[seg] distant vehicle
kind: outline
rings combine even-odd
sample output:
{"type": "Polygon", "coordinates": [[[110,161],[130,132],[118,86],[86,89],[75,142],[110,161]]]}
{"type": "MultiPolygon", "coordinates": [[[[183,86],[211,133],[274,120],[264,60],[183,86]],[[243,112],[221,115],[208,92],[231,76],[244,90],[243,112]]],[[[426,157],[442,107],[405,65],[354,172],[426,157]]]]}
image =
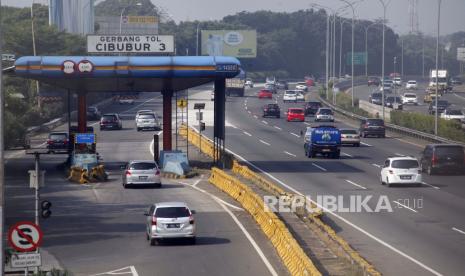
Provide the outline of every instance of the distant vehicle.
{"type": "Polygon", "coordinates": [[[272,76],[271,77],[267,77],[265,83],[267,83],[275,85],[276,83],[276,77],[272,76]]]}
{"type": "Polygon", "coordinates": [[[407,184],[422,185],[422,178],[420,165],[417,159],[413,157],[403,156],[401,157],[391,157],[386,159],[380,173],[380,180],[383,185],[385,184],[389,187],[393,184],[407,184]]]}
{"type": "Polygon", "coordinates": [[[390,73],[389,78],[394,79],[396,77],[400,77],[400,73],[396,72],[394,73],[390,73]]]}
{"type": "Polygon", "coordinates": [[[302,90],[306,92],[308,91],[308,87],[306,83],[304,82],[298,82],[296,85],[296,89],[298,90],[302,90]]]}
{"type": "Polygon", "coordinates": [[[134,96],[120,96],[118,100],[118,103],[121,105],[126,104],[130,104],[130,105],[134,104],[135,100],[134,96]]]}
{"type": "Polygon", "coordinates": [[[137,131],[140,131],[146,129],[161,130],[160,123],[160,122],[156,114],[154,112],[152,113],[144,113],[140,114],[136,120],[136,127],[137,131]]]}
{"type": "Polygon", "coordinates": [[[371,94],[369,99],[370,103],[380,105],[382,105],[382,93],[378,92],[376,92],[371,94]]]}
{"type": "Polygon", "coordinates": [[[315,122],[325,121],[334,122],[334,115],[333,111],[329,108],[325,108],[321,107],[323,108],[319,108],[315,115],[315,122]]]}
{"type": "Polygon", "coordinates": [[[105,114],[101,117],[100,124],[100,130],[113,129],[121,130],[122,128],[122,121],[119,115],[115,113],[108,113],[110,114],[105,114]]]}
{"type": "Polygon", "coordinates": [[[375,86],[379,86],[381,81],[380,82],[380,78],[373,76],[371,76],[369,77],[367,82],[368,86],[375,85],[375,86]]]}
{"type": "MultiPolygon", "coordinates": [[[[427,90],[423,100],[425,102],[423,103],[428,103],[435,102],[436,95],[435,91],[429,90],[427,90]]],[[[438,98],[441,98],[442,94],[440,93],[438,93],[438,98]]]]}
{"type": "Polygon", "coordinates": [[[246,75],[245,71],[241,69],[239,74],[236,77],[232,78],[227,78],[225,84],[225,92],[227,96],[235,95],[240,97],[244,97],[245,85],[246,75]]]}
{"type": "Polygon", "coordinates": [[[122,167],[124,171],[122,175],[122,184],[124,188],[126,188],[138,185],[152,185],[157,187],[161,187],[161,179],[160,170],[156,162],[149,160],[132,160],[122,167]]]}
{"type": "Polygon", "coordinates": [[[266,98],[272,99],[272,91],[265,89],[261,89],[258,94],[258,97],[259,99],[266,98]]]}
{"type": "Polygon", "coordinates": [[[299,121],[303,122],[305,121],[305,117],[303,108],[289,108],[286,115],[287,115],[287,120],[288,122],[293,121],[299,121]]]}
{"type": "Polygon", "coordinates": [[[319,108],[322,107],[322,106],[321,102],[317,101],[309,101],[311,102],[307,102],[304,107],[305,111],[305,116],[311,115],[315,115],[319,108]]]}
{"type": "Polygon", "coordinates": [[[402,79],[399,77],[395,77],[393,80],[393,84],[396,86],[402,86],[402,79]]]}
{"type": "Polygon", "coordinates": [[[274,94],[278,93],[277,92],[277,88],[275,84],[269,83],[265,83],[264,87],[265,89],[270,91],[274,94]]]}
{"type": "Polygon", "coordinates": [[[397,96],[387,96],[385,100],[385,106],[386,106],[393,109],[398,110],[402,110],[403,108],[402,100],[401,97],[397,96]]]}
{"type": "Polygon", "coordinates": [[[310,158],[314,158],[318,154],[334,158],[340,158],[341,134],[340,130],[333,126],[327,126],[323,125],[315,127],[307,128],[305,136],[305,144],[304,142],[305,155],[310,158]]]}
{"type": "Polygon", "coordinates": [[[154,113],[154,111],[152,110],[148,110],[149,109],[145,110],[138,110],[136,113],[135,118],[136,122],[138,118],[141,114],[148,113],[154,113]]]}
{"type": "Polygon", "coordinates": [[[448,83],[448,71],[446,70],[437,70],[437,73],[435,69],[434,70],[430,70],[430,78],[429,87],[431,88],[435,88],[436,86],[436,80],[438,83],[438,89],[445,90],[450,90],[451,88],[448,83]],[[436,78],[437,76],[437,80],[436,78]]]}
{"type": "Polygon", "coordinates": [[[414,90],[418,89],[418,85],[416,80],[410,80],[408,81],[407,81],[406,85],[406,89],[410,89],[409,90],[411,89],[414,90]]]}
{"type": "Polygon", "coordinates": [[[50,133],[49,133],[47,141],[46,140],[48,152],[51,153],[66,151],[68,151],[70,145],[69,144],[68,132],[52,132],[50,133]]]}
{"type": "Polygon", "coordinates": [[[394,85],[394,83],[392,79],[384,79],[383,84],[385,86],[390,86],[391,88],[391,90],[394,85]]]}
{"type": "Polygon", "coordinates": [[[392,91],[393,85],[389,83],[386,82],[380,86],[379,91],[382,92],[383,92],[384,89],[384,93],[392,93],[392,91]]]}
{"type": "Polygon", "coordinates": [[[278,80],[277,82],[276,80],[276,87],[279,89],[285,89],[285,90],[289,89],[288,86],[288,85],[287,81],[282,80],[278,80]]]}
{"type": "Polygon", "coordinates": [[[361,121],[360,128],[360,133],[362,137],[373,136],[381,137],[384,138],[385,136],[385,127],[384,120],[380,119],[368,118],[370,119],[363,120],[361,121]]]}
{"type": "Polygon", "coordinates": [[[304,78],[305,80],[305,84],[306,82],[307,87],[310,87],[315,85],[315,82],[313,78],[312,77],[308,77],[308,76],[304,78]]]}
{"type": "Polygon", "coordinates": [[[296,102],[303,102],[305,101],[305,97],[303,91],[299,90],[297,90],[296,93],[296,102]]]}
{"type": "Polygon", "coordinates": [[[156,203],[150,206],[149,210],[144,213],[146,217],[146,238],[152,246],[157,244],[158,240],[165,239],[172,239],[181,238],[188,239],[194,245],[196,241],[196,226],[194,217],[195,211],[190,209],[185,202],[162,202],[160,203],[156,203]]]}
{"type": "Polygon", "coordinates": [[[268,104],[263,107],[263,117],[274,116],[272,117],[280,118],[280,108],[278,104],[268,104]]]}
{"type": "Polygon", "coordinates": [[[416,94],[412,93],[404,93],[404,95],[402,97],[402,104],[405,104],[403,105],[409,104],[418,105],[418,99],[416,94]]]}
{"type": "Polygon", "coordinates": [[[297,90],[286,90],[283,95],[283,101],[284,103],[289,102],[296,102],[297,100],[297,90]]]}
{"type": "Polygon", "coordinates": [[[252,79],[246,79],[245,84],[246,87],[252,88],[254,87],[254,83],[252,79]]]}
{"type": "Polygon", "coordinates": [[[421,159],[420,159],[422,171],[426,172],[430,175],[441,173],[454,173],[465,174],[465,158],[464,147],[460,145],[452,144],[431,144],[426,146],[422,153],[421,159]]]}
{"type": "Polygon", "coordinates": [[[342,145],[352,145],[356,147],[359,147],[360,145],[360,135],[358,131],[359,130],[354,129],[344,128],[342,129],[340,129],[341,135],[341,141],[342,145]]]}
{"type": "Polygon", "coordinates": [[[87,119],[90,120],[100,120],[101,114],[97,107],[93,106],[89,106],[87,109],[87,119]]]}
{"type": "Polygon", "coordinates": [[[462,78],[460,77],[452,77],[450,80],[451,84],[454,85],[462,85],[463,81],[462,83],[462,78]]]}
{"type": "Polygon", "coordinates": [[[461,110],[455,109],[447,109],[442,113],[441,113],[440,117],[446,120],[457,120],[461,122],[465,120],[465,116],[463,112],[461,110]]]}
{"type": "MultiPolygon", "coordinates": [[[[439,114],[443,112],[449,105],[448,101],[444,100],[438,100],[437,105],[437,111],[439,114]]],[[[428,111],[429,114],[432,115],[436,113],[436,101],[432,101],[429,106],[428,111]]]]}

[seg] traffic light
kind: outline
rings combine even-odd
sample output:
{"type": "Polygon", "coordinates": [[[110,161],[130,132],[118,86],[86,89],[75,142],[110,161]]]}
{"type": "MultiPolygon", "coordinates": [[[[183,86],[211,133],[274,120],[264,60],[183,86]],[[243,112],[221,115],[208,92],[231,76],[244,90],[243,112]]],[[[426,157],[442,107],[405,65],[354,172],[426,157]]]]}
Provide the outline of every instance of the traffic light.
{"type": "Polygon", "coordinates": [[[205,124],[206,123],[202,122],[200,124],[200,131],[205,131],[205,124]]]}
{"type": "Polygon", "coordinates": [[[52,212],[50,209],[52,205],[52,203],[46,200],[43,200],[41,203],[41,214],[42,218],[46,219],[47,218],[51,216],[52,212]]]}

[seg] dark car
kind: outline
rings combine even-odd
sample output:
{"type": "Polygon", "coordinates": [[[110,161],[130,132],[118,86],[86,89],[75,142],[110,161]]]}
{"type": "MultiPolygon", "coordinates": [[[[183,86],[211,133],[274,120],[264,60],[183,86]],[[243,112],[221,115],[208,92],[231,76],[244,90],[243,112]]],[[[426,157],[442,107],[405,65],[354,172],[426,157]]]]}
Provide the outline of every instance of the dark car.
{"type": "Polygon", "coordinates": [[[370,103],[380,105],[382,105],[382,93],[378,92],[377,92],[370,94],[370,100],[369,98],[370,103]]]}
{"type": "Polygon", "coordinates": [[[385,137],[385,129],[384,120],[380,119],[366,119],[361,122],[360,129],[360,133],[362,137],[372,136],[385,137]]]}
{"type": "Polygon", "coordinates": [[[280,108],[278,104],[268,104],[263,107],[263,117],[272,116],[278,118],[280,118],[280,108]]]}
{"type": "Polygon", "coordinates": [[[312,115],[312,116],[316,114],[316,113],[322,106],[321,102],[317,101],[309,101],[311,102],[307,102],[304,107],[305,112],[305,116],[307,116],[312,115]]]}
{"type": "MultiPolygon", "coordinates": [[[[438,113],[443,113],[444,111],[449,105],[448,101],[444,100],[438,100],[437,105],[437,109],[438,113]]],[[[434,114],[436,113],[436,101],[432,101],[429,106],[428,110],[429,114],[433,115],[434,114]]]]}
{"type": "Polygon", "coordinates": [[[464,147],[460,145],[450,144],[431,144],[426,146],[423,152],[420,160],[421,164],[422,171],[424,171],[431,175],[438,173],[451,173],[449,172],[464,174],[465,172],[465,158],[464,147]]]}
{"type": "Polygon", "coordinates": [[[266,91],[267,90],[271,91],[274,94],[278,93],[277,92],[277,88],[275,84],[270,83],[266,83],[264,87],[266,91]]]}
{"type": "Polygon", "coordinates": [[[288,86],[288,85],[287,81],[279,80],[276,82],[276,86],[278,89],[282,89],[286,90],[289,89],[288,86]]]}
{"type": "Polygon", "coordinates": [[[53,153],[59,151],[67,151],[69,147],[69,144],[68,133],[64,132],[52,132],[48,134],[47,144],[47,148],[49,153],[53,153]]]}
{"type": "Polygon", "coordinates": [[[122,128],[122,121],[118,114],[114,113],[110,114],[105,114],[101,117],[100,124],[100,130],[111,129],[116,129],[121,130],[122,128]]]}
{"type": "Polygon", "coordinates": [[[453,85],[462,85],[462,83],[463,83],[461,78],[459,77],[453,77],[450,79],[450,83],[453,85]]]}
{"type": "Polygon", "coordinates": [[[97,107],[91,106],[87,108],[87,119],[90,120],[100,120],[101,116],[101,114],[97,107]]]}
{"type": "Polygon", "coordinates": [[[402,110],[403,108],[402,100],[401,97],[397,96],[388,96],[385,100],[385,106],[395,109],[402,110]]]}
{"type": "Polygon", "coordinates": [[[380,84],[380,78],[376,77],[369,77],[368,80],[368,86],[375,85],[375,86],[379,86],[380,84]]]}

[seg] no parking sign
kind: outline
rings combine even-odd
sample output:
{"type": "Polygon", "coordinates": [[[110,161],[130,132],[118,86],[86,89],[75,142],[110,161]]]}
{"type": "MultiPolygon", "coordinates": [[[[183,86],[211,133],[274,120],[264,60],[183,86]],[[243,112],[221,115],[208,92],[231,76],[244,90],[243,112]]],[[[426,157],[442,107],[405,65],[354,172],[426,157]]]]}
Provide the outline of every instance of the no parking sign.
{"type": "Polygon", "coordinates": [[[42,241],[43,234],[38,225],[34,223],[27,221],[22,221],[24,222],[19,222],[12,226],[9,230],[8,236],[8,240],[11,246],[15,249],[20,252],[26,252],[35,251],[40,245],[42,241]]]}

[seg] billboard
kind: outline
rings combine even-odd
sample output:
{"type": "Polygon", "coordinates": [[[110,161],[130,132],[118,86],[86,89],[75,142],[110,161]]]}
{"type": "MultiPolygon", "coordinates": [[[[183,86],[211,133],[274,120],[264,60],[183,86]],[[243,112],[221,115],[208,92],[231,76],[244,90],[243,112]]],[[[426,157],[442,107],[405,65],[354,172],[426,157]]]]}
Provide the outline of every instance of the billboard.
{"type": "Polygon", "coordinates": [[[174,37],[171,35],[87,35],[87,53],[139,53],[143,54],[152,53],[174,53],[174,37]]]}
{"type": "Polygon", "coordinates": [[[458,47],[457,50],[457,60],[460,61],[465,61],[465,48],[463,47],[458,47]]]}
{"type": "Polygon", "coordinates": [[[122,19],[122,24],[153,24],[158,23],[158,18],[154,16],[123,16],[122,19]]]}
{"type": "Polygon", "coordinates": [[[239,58],[255,58],[257,54],[257,36],[255,30],[201,30],[201,55],[218,56],[231,56],[239,58]]]}

